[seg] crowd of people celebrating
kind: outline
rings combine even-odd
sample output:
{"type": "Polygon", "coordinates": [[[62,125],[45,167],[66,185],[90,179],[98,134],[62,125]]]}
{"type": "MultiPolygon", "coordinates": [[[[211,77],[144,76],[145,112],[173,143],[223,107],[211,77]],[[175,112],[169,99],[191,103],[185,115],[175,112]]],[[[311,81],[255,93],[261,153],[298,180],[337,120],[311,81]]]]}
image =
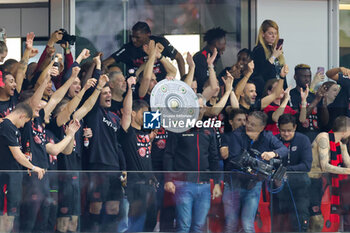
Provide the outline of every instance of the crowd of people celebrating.
{"type": "MultiPolygon", "coordinates": [[[[9,59],[3,62],[7,55],[6,39],[0,43],[0,90],[0,232],[154,232],[157,222],[160,232],[204,232],[213,199],[222,199],[223,224],[222,232],[255,232],[255,222],[261,197],[267,194],[265,188],[268,181],[260,178],[256,173],[244,171],[233,162],[245,151],[258,151],[256,158],[267,163],[278,159],[287,170],[285,185],[279,185],[279,192],[272,197],[274,210],[272,231],[321,231],[324,225],[321,204],[325,183],[322,173],[330,173],[332,223],[339,225],[342,214],[341,192],[345,192],[340,185],[350,171],[350,158],[348,153],[350,132],[350,69],[341,67],[328,70],[320,69],[313,76],[309,64],[299,64],[294,67],[295,88],[285,80],[290,71],[283,53],[283,45],[276,22],[266,19],[260,27],[256,45],[252,51],[246,48],[239,50],[235,64],[220,71],[215,66],[226,48],[226,31],[218,26],[209,30],[204,34],[205,47],[192,56],[189,52],[185,58],[163,37],[153,35],[146,22],[137,22],[131,29],[130,41],[103,61],[101,52],[93,55],[86,48],[74,59],[71,53],[69,42],[62,40],[63,32],[59,29],[52,34],[38,62],[28,64],[28,60],[38,54],[33,32],[27,33],[25,50],[20,61],[9,59]],[[147,130],[143,128],[143,113],[149,111],[152,90],[160,80],[176,78],[177,69],[184,84],[190,86],[197,95],[200,108],[198,120],[211,119],[221,120],[221,127],[207,128],[194,127],[182,133],[174,133],[165,129],[147,130]],[[63,55],[55,51],[56,42],[63,48],[63,55]],[[136,71],[131,75],[124,75],[130,68],[136,71]],[[178,70],[169,60],[176,60],[178,70]],[[118,64],[125,64],[126,70],[122,69],[118,64]],[[185,61],[189,67],[186,74],[185,61]]],[[[348,222],[344,220],[345,230],[348,222]]]]}

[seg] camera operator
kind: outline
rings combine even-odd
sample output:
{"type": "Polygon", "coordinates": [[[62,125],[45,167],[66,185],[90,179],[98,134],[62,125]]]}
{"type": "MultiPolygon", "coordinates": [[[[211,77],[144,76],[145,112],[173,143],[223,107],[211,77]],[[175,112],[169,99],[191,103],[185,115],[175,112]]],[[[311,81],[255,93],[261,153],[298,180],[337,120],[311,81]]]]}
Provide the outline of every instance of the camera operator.
{"type": "Polygon", "coordinates": [[[274,231],[284,232],[284,230],[297,232],[298,231],[307,232],[309,220],[309,196],[308,189],[310,185],[310,180],[306,172],[310,172],[312,161],[312,155],[311,144],[307,136],[295,131],[297,126],[296,119],[292,114],[283,114],[278,121],[278,126],[281,134],[275,136],[288,148],[288,155],[285,159],[284,157],[282,165],[286,167],[288,171],[295,172],[288,174],[288,181],[289,187],[285,184],[283,189],[277,195],[277,200],[273,202],[275,209],[278,212],[273,216],[277,216],[274,226],[275,227],[274,231]],[[289,219],[292,229],[282,229],[281,227],[289,225],[284,221],[288,214],[291,214],[289,219]],[[298,217],[295,214],[294,204],[296,206],[298,217]],[[296,172],[304,172],[302,173],[294,173],[296,172]],[[290,196],[292,192],[293,198],[290,196]]]}
{"type": "MultiPolygon", "coordinates": [[[[242,226],[245,232],[255,232],[254,227],[254,221],[258,206],[262,185],[257,176],[246,173],[237,173],[231,176],[227,175],[225,178],[225,189],[223,199],[225,210],[225,215],[226,221],[225,232],[238,232],[239,215],[241,215],[242,226]]],[[[246,150],[254,149],[262,153],[259,158],[268,161],[274,158],[283,158],[287,156],[288,152],[287,148],[277,138],[273,136],[271,132],[264,131],[264,128],[267,122],[267,116],[265,113],[258,111],[254,111],[249,114],[246,125],[239,128],[229,134],[226,134],[223,139],[223,145],[228,146],[229,150],[228,162],[237,158],[246,150]]],[[[226,162],[225,171],[232,171],[234,167],[234,163],[230,163],[226,162]]]]}

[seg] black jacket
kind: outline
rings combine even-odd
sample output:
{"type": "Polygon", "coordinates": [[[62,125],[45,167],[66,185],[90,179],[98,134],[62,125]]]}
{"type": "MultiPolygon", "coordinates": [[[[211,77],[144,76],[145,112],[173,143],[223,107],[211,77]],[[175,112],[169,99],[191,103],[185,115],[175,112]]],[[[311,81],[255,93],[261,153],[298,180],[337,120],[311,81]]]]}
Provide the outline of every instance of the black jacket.
{"type": "Polygon", "coordinates": [[[212,128],[193,128],[183,133],[169,133],[164,156],[164,171],[190,171],[192,172],[179,174],[180,173],[173,174],[169,174],[166,178],[167,181],[176,180],[180,180],[199,183],[202,182],[208,182],[210,178],[213,178],[216,184],[218,181],[219,161],[219,157],[216,140],[216,134],[212,128]],[[202,171],[215,171],[217,174],[203,173],[199,173],[202,171]]]}
{"type": "MultiPolygon", "coordinates": [[[[244,125],[243,126],[230,133],[224,135],[222,142],[222,146],[229,146],[229,160],[238,156],[242,154],[244,150],[247,150],[251,148],[256,150],[260,152],[260,153],[273,151],[278,154],[281,159],[287,158],[288,151],[286,147],[269,131],[265,131],[261,132],[257,140],[253,143],[246,133],[244,125]]],[[[230,171],[232,170],[233,166],[225,166],[225,170],[230,171]]]]}
{"type": "MultiPolygon", "coordinates": [[[[287,169],[287,171],[302,171],[309,172],[311,168],[312,160],[312,152],[311,145],[310,141],[308,137],[298,132],[295,132],[295,136],[294,137],[290,142],[289,146],[288,147],[288,154],[287,156],[283,158],[283,164],[287,169]]],[[[282,140],[282,139],[280,135],[276,135],[276,137],[284,143],[287,143],[282,140]]]]}

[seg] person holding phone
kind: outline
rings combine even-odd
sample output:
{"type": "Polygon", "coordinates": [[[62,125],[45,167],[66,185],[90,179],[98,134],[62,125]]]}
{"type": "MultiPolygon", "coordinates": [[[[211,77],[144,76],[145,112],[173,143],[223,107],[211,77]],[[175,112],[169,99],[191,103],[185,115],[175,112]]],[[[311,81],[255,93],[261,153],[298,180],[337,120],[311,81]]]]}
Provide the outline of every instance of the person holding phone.
{"type": "MultiPolygon", "coordinates": [[[[254,72],[253,76],[260,76],[265,82],[271,79],[278,78],[280,73],[281,69],[285,63],[285,60],[283,54],[283,39],[279,39],[279,28],[276,22],[269,20],[265,20],[260,27],[259,31],[256,45],[252,52],[251,57],[253,60],[255,65],[254,72]]],[[[285,88],[287,88],[287,85],[285,81],[285,88]]]]}

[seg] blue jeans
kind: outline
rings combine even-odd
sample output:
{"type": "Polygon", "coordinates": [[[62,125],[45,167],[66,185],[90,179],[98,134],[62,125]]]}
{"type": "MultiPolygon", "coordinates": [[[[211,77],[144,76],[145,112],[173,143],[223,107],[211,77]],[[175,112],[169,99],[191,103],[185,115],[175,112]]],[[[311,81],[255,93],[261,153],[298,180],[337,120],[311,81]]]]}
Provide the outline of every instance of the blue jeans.
{"type": "Polygon", "coordinates": [[[199,184],[190,182],[176,181],[174,183],[176,187],[175,195],[176,205],[177,227],[177,232],[201,232],[206,220],[206,217],[210,208],[211,195],[210,188],[210,184],[199,184]]]}
{"type": "Polygon", "coordinates": [[[237,188],[225,183],[223,198],[224,207],[226,223],[225,232],[238,232],[238,228],[240,217],[244,231],[248,233],[251,232],[255,232],[254,226],[254,222],[258,207],[259,203],[261,190],[262,186],[262,182],[258,182],[253,188],[249,190],[242,188],[237,188]]]}
{"type": "Polygon", "coordinates": [[[117,232],[126,232],[128,229],[128,217],[129,207],[129,203],[126,196],[122,198],[124,199],[120,200],[119,210],[118,219],[118,225],[117,232]]]}

